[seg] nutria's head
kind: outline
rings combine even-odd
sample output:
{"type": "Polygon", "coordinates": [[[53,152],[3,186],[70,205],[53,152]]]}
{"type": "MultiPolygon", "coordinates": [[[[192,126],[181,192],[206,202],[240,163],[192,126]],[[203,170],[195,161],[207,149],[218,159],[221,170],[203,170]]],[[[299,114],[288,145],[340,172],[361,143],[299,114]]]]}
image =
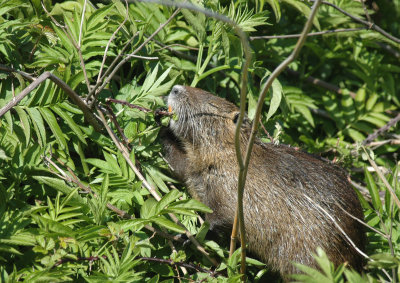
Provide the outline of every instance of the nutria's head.
{"type": "MultiPolygon", "coordinates": [[[[233,144],[236,126],[239,115],[239,109],[234,104],[203,90],[186,86],[175,85],[172,89],[168,97],[168,108],[174,112],[177,116],[177,120],[171,119],[170,123],[170,127],[177,136],[192,143],[204,143],[205,141],[209,144],[215,142],[233,144]]],[[[244,128],[249,127],[246,120],[244,128]]]]}

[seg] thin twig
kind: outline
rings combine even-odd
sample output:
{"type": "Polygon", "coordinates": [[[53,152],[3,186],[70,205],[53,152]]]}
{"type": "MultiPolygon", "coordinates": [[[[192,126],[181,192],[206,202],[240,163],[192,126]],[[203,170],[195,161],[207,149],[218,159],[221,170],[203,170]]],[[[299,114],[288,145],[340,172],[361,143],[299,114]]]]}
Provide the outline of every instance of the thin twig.
{"type": "Polygon", "coordinates": [[[21,71],[15,69],[2,64],[0,64],[0,71],[4,71],[10,73],[16,73],[20,75],[27,80],[32,81],[34,81],[36,78],[25,72],[21,71]]]}
{"type": "Polygon", "coordinates": [[[153,50],[156,52],[160,51],[165,49],[170,50],[175,46],[184,48],[185,49],[198,51],[199,49],[199,48],[187,46],[188,45],[178,44],[178,43],[167,45],[163,44],[160,42],[154,39],[152,40],[163,47],[153,50]]]}
{"type": "MultiPolygon", "coordinates": [[[[400,39],[393,36],[375,24],[357,17],[356,17],[337,6],[331,3],[326,1],[322,1],[321,3],[328,6],[332,7],[357,22],[362,24],[366,26],[370,29],[375,31],[381,34],[387,38],[397,43],[400,43],[400,39]]],[[[310,0],[311,2],[315,2],[319,0],[310,0]]]]}
{"type": "Polygon", "coordinates": [[[170,259],[164,259],[148,257],[140,257],[139,259],[147,261],[151,261],[160,263],[167,264],[173,266],[175,265],[185,267],[191,269],[193,269],[200,272],[207,273],[212,277],[219,276],[217,275],[219,274],[214,271],[205,269],[199,266],[193,264],[189,264],[184,262],[177,262],[170,259]]]}
{"type": "Polygon", "coordinates": [[[364,141],[363,139],[362,145],[366,145],[368,144],[377,138],[378,136],[387,131],[398,122],[400,121],[400,112],[397,116],[388,121],[388,123],[382,127],[378,129],[373,133],[367,136],[367,137],[364,141]]]}
{"type": "MultiPolygon", "coordinates": [[[[110,65],[107,69],[104,75],[99,79],[98,80],[96,84],[89,92],[87,96],[86,101],[90,101],[92,97],[97,89],[101,84],[103,79],[112,71],[114,67],[117,63],[124,53],[126,49],[130,44],[137,36],[140,32],[138,30],[127,42],[124,46],[121,51],[114,59],[110,65]]],[[[92,100],[89,104],[89,105],[91,108],[94,104],[95,100],[92,100]]]]}
{"type": "Polygon", "coordinates": [[[112,98],[107,98],[106,101],[107,105],[109,102],[114,103],[115,103],[127,106],[130,108],[135,109],[137,109],[143,112],[153,112],[152,110],[147,108],[135,105],[123,100],[114,99],[112,98]]]}
{"type": "Polygon", "coordinates": [[[304,197],[309,201],[314,204],[317,208],[327,216],[332,222],[344,237],[349,244],[361,255],[365,258],[371,260],[371,258],[357,247],[355,244],[347,234],[328,211],[327,211],[317,203],[311,199],[311,198],[304,194],[304,197]]]}
{"type": "Polygon", "coordinates": [[[368,160],[372,166],[373,166],[376,171],[378,175],[385,185],[391,195],[393,199],[396,203],[399,209],[400,207],[400,201],[395,192],[391,186],[388,182],[384,175],[375,162],[370,157],[367,151],[363,148],[368,160]]]}
{"type": "Polygon", "coordinates": [[[345,210],[338,202],[335,202],[335,206],[336,205],[346,214],[350,217],[371,230],[385,238],[388,239],[388,236],[383,233],[375,228],[369,225],[357,217],[356,217],[350,213],[345,210]]]}
{"type": "Polygon", "coordinates": [[[128,2],[125,0],[125,5],[126,13],[123,21],[114,32],[110,38],[106,46],[103,56],[102,62],[100,68],[99,74],[98,75],[96,84],[97,84],[101,81],[100,80],[107,55],[108,50],[111,43],[114,39],[116,36],[116,35],[123,26],[127,20],[129,15],[128,11],[128,2]]]}
{"type": "Polygon", "coordinates": [[[269,133],[264,126],[260,118],[260,124],[264,132],[267,136],[271,143],[274,143],[274,139],[269,133]]]}
{"type": "Polygon", "coordinates": [[[131,150],[128,139],[127,138],[124,133],[117,120],[116,117],[109,104],[106,104],[105,106],[106,108],[111,121],[112,121],[117,130],[121,137],[124,144],[128,149],[129,150],[131,150]]]}
{"type": "MultiPolygon", "coordinates": [[[[81,46],[75,40],[68,26],[69,25],[62,25],[59,23],[57,21],[47,10],[42,0],[41,3],[42,7],[46,13],[51,19],[54,24],[62,29],[74,47],[77,49],[80,60],[80,63],[84,76],[88,91],[90,91],[90,84],[87,75],[86,69],[81,50],[81,46]]],[[[82,32],[82,30],[80,30],[80,35],[82,32]]],[[[85,7],[84,9],[83,13],[85,11],[85,7]]],[[[82,28],[82,25],[79,27],[82,28]]],[[[87,1],[85,0],[85,4],[87,1]]]]}
{"type": "MultiPolygon", "coordinates": [[[[307,36],[314,36],[330,34],[336,33],[351,32],[365,30],[369,28],[364,27],[360,27],[358,28],[350,28],[340,29],[328,30],[316,32],[309,33],[307,36]]],[[[251,41],[255,40],[266,39],[282,39],[297,38],[301,36],[301,34],[291,34],[287,35],[282,35],[262,36],[254,36],[248,37],[251,41]]]]}
{"type": "Polygon", "coordinates": [[[376,44],[377,44],[386,51],[390,53],[395,57],[398,59],[400,59],[400,52],[396,50],[391,46],[387,44],[379,42],[376,42],[376,44]]]}
{"type": "Polygon", "coordinates": [[[124,55],[128,58],[135,58],[145,60],[159,60],[159,57],[156,57],[142,56],[130,54],[126,54],[128,55],[124,55]]]}
{"type": "MultiPolygon", "coordinates": [[[[118,63],[117,65],[104,80],[100,87],[96,88],[94,93],[95,97],[103,90],[110,81],[112,78],[116,73],[122,66],[124,64],[132,57],[127,56],[118,63]]],[[[174,11],[174,12],[167,21],[159,26],[153,34],[149,37],[138,47],[129,55],[134,55],[138,52],[155,36],[179,13],[180,9],[178,9],[174,11]]]]}
{"type": "MultiPolygon", "coordinates": [[[[337,86],[317,78],[310,76],[308,76],[303,79],[307,82],[321,87],[326,89],[337,93],[343,95],[347,92],[354,100],[356,96],[356,93],[351,91],[345,91],[341,89],[341,88],[337,86]]],[[[299,76],[297,77],[302,77],[300,73],[287,67],[286,72],[287,72],[292,75],[299,76]]]]}
{"type": "Polygon", "coordinates": [[[366,17],[368,21],[368,22],[372,24],[373,23],[367,9],[365,4],[365,0],[360,0],[362,4],[366,17]]]}

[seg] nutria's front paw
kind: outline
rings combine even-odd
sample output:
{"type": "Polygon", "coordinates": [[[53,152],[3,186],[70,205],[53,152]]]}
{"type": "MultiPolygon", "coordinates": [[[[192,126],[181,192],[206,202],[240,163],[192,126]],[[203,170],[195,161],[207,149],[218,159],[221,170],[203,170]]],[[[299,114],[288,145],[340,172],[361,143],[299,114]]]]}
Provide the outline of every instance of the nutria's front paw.
{"type": "Polygon", "coordinates": [[[166,116],[167,110],[167,108],[166,107],[163,107],[159,108],[154,111],[154,115],[155,121],[157,124],[157,125],[162,126],[161,119],[162,117],[166,116]]]}

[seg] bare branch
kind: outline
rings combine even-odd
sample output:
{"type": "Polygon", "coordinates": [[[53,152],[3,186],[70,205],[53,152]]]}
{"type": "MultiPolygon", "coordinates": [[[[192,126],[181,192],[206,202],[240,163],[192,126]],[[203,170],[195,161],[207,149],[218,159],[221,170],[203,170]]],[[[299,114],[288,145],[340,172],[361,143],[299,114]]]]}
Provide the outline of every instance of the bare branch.
{"type": "Polygon", "coordinates": [[[382,127],[378,129],[372,134],[368,135],[368,136],[364,141],[363,139],[362,145],[366,145],[368,144],[377,138],[378,136],[387,131],[398,122],[400,121],[400,112],[396,117],[392,118],[387,124],[382,127]]]}
{"type": "Polygon", "coordinates": [[[35,78],[29,74],[25,72],[17,70],[13,68],[6,66],[2,64],[0,64],[0,71],[4,71],[10,73],[16,73],[20,75],[27,80],[32,81],[33,81],[37,78],[35,78]]]}
{"type": "MultiPolygon", "coordinates": [[[[337,93],[342,95],[345,94],[345,91],[339,87],[317,78],[310,76],[308,76],[304,78],[304,80],[310,83],[321,87],[326,89],[337,93]]],[[[286,69],[286,70],[289,74],[301,77],[301,74],[298,72],[289,68],[286,69]]],[[[356,93],[351,91],[347,91],[348,95],[349,94],[354,100],[356,96],[356,93]]]]}
{"type": "Polygon", "coordinates": [[[387,44],[379,42],[377,42],[378,45],[386,51],[388,52],[398,59],[400,59],[400,52],[396,50],[391,46],[387,44]]]}
{"type": "Polygon", "coordinates": [[[365,258],[368,259],[372,260],[371,258],[358,248],[355,244],[342,228],[338,222],[334,219],[332,215],[317,203],[311,199],[311,198],[304,194],[304,197],[310,201],[312,203],[324,214],[328,217],[340,232],[344,237],[349,244],[361,255],[365,258]]]}
{"type": "MultiPolygon", "coordinates": [[[[111,72],[104,80],[101,86],[97,88],[95,86],[94,92],[95,96],[103,90],[110,81],[112,78],[116,73],[122,66],[124,64],[132,57],[127,56],[122,60],[120,62],[111,72]]],[[[129,55],[134,55],[138,52],[155,36],[176,16],[179,13],[180,9],[178,9],[174,11],[174,12],[166,22],[159,26],[153,34],[149,37],[138,47],[129,55]]]]}
{"type": "Polygon", "coordinates": [[[361,0],[362,5],[367,19],[369,23],[372,23],[372,21],[367,9],[365,5],[365,0],[361,0]]]}
{"type": "Polygon", "coordinates": [[[27,87],[22,91],[13,99],[0,110],[0,118],[6,113],[13,107],[16,105],[26,96],[43,82],[48,79],[52,81],[63,90],[76,105],[82,110],[85,117],[89,124],[93,126],[96,131],[102,132],[102,128],[94,114],[91,111],[77,93],[73,90],[63,81],[56,76],[51,73],[47,71],[45,72],[36,79],[27,87]]]}
{"type": "MultiPolygon", "coordinates": [[[[365,27],[361,27],[359,28],[351,28],[341,29],[327,30],[318,32],[314,32],[310,33],[307,35],[308,37],[313,36],[323,35],[330,34],[348,32],[360,31],[368,29],[365,27]]],[[[249,37],[251,41],[255,40],[266,39],[280,39],[297,38],[301,36],[301,34],[291,34],[287,35],[282,35],[262,36],[255,36],[249,37]]]]}
{"type": "Polygon", "coordinates": [[[129,58],[135,58],[145,60],[159,60],[159,57],[154,57],[142,56],[130,54],[125,55],[129,58]]]}
{"type": "MultiPolygon", "coordinates": [[[[355,21],[364,25],[370,29],[375,31],[381,34],[387,38],[397,43],[400,43],[400,39],[393,36],[375,24],[357,17],[356,17],[337,6],[331,3],[326,1],[322,1],[321,3],[328,6],[332,7],[355,21]]],[[[315,2],[319,0],[310,0],[311,2],[315,2]]]]}
{"type": "Polygon", "coordinates": [[[124,25],[128,18],[129,13],[128,12],[128,4],[127,0],[125,0],[125,6],[126,12],[125,17],[123,21],[114,32],[110,38],[107,44],[104,52],[103,59],[101,65],[100,70],[98,75],[96,84],[97,84],[101,81],[100,80],[107,55],[108,49],[111,43],[114,39],[119,31],[124,25]]]}
{"type": "MultiPolygon", "coordinates": [[[[107,69],[107,70],[103,76],[102,76],[99,81],[99,78],[96,84],[89,92],[87,96],[86,101],[88,101],[91,99],[95,92],[97,88],[101,85],[102,81],[113,69],[115,65],[122,56],[126,49],[130,44],[136,37],[139,33],[139,31],[132,36],[124,46],[119,54],[115,57],[113,61],[107,69]]],[[[94,104],[95,100],[93,100],[89,105],[91,108],[94,104]]]]}
{"type": "Polygon", "coordinates": [[[107,103],[111,102],[112,103],[116,103],[124,105],[129,107],[130,108],[137,109],[143,112],[154,112],[150,109],[146,108],[129,103],[126,101],[111,98],[107,98],[106,101],[107,103]]]}
{"type": "MultiPolygon", "coordinates": [[[[41,3],[42,6],[47,15],[50,17],[54,24],[60,27],[64,32],[70,41],[77,50],[80,58],[80,62],[81,66],[84,76],[88,91],[90,91],[90,84],[88,79],[84,61],[83,58],[81,50],[80,42],[78,44],[75,40],[68,26],[66,25],[62,25],[56,21],[56,20],[47,10],[42,0],[41,3]]],[[[80,29],[79,40],[80,41],[80,39],[82,31],[82,25],[83,21],[81,21],[80,29]]],[[[85,0],[85,5],[83,10],[82,19],[83,17],[85,12],[87,0],[85,0]]]]}

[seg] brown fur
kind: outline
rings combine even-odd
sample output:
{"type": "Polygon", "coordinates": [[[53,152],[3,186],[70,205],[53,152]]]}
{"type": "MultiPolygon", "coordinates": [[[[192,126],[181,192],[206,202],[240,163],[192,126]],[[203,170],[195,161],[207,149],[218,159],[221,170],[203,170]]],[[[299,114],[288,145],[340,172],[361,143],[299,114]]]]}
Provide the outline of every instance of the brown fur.
{"type": "MultiPolygon", "coordinates": [[[[257,140],[254,146],[250,162],[244,194],[244,205],[246,232],[249,250],[284,277],[298,271],[291,262],[295,262],[315,266],[315,262],[312,256],[318,246],[324,249],[328,256],[336,265],[346,262],[359,271],[362,267],[362,259],[326,213],[333,217],[337,223],[359,249],[364,250],[365,240],[362,226],[343,212],[342,208],[359,219],[363,219],[363,213],[357,196],[347,181],[344,172],[334,165],[284,145],[265,144],[257,140]]],[[[234,144],[235,123],[239,110],[234,104],[200,89],[175,85],[168,98],[168,104],[178,116],[178,121],[171,121],[168,129],[164,130],[163,141],[166,158],[174,169],[176,176],[185,182],[192,196],[209,206],[214,212],[206,216],[212,228],[230,228],[235,214],[238,168],[234,144]]],[[[249,122],[245,121],[241,133],[241,145],[243,149],[247,143],[250,130],[249,122]]]]}

